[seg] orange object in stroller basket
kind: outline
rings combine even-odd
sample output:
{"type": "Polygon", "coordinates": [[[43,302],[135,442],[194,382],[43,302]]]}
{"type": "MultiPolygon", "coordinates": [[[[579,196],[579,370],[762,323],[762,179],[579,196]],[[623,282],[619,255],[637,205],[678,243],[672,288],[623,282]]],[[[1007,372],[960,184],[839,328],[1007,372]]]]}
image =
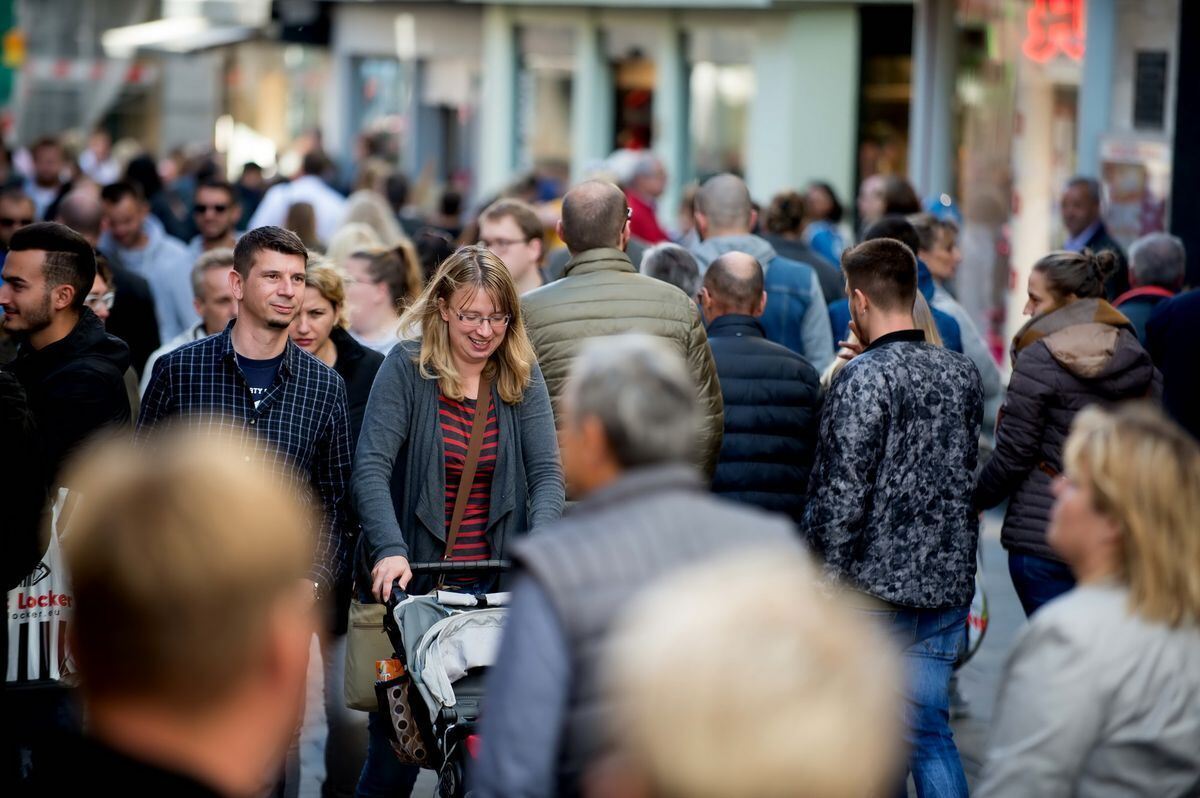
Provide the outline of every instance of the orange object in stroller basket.
{"type": "MultiPolygon", "coordinates": [[[[466,764],[478,742],[476,734],[483,694],[484,676],[496,657],[508,595],[504,593],[475,593],[438,590],[427,595],[409,596],[394,583],[384,618],[384,628],[394,648],[393,659],[377,661],[380,707],[390,718],[388,729],[392,745],[399,760],[438,771],[438,796],[463,796],[466,764]]],[[[451,561],[409,564],[413,574],[441,575],[454,572],[487,578],[509,569],[508,560],[451,561]]],[[[479,579],[476,583],[490,583],[492,579],[479,579]]]]}

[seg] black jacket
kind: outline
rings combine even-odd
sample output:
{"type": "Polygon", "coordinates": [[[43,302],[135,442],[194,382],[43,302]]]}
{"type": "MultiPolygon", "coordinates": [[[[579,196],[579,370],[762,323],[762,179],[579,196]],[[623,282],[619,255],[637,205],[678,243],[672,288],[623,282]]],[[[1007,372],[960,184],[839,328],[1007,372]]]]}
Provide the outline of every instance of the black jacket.
{"type": "Polygon", "coordinates": [[[330,336],[335,346],[337,358],[333,368],[342,378],[345,384],[352,448],[356,448],[370,391],[376,375],[384,360],[383,354],[359,344],[346,330],[336,326],[330,336]]]}
{"type": "Polygon", "coordinates": [[[723,442],[712,484],[713,491],[728,498],[786,514],[798,522],[803,516],[819,418],[819,378],[814,368],[799,354],[765,339],[762,325],[753,317],[735,314],[718,317],[708,327],[709,342],[715,360],[725,406],[723,442]]]}
{"type": "Polygon", "coordinates": [[[966,356],[925,342],[920,330],[905,330],[881,336],[836,374],[822,409],[818,446],[802,529],[814,551],[825,560],[825,572],[878,599],[907,607],[937,609],[968,606],[973,596],[979,518],[970,505],[983,409],[981,376],[966,356]]]}
{"type": "Polygon", "coordinates": [[[978,477],[974,499],[977,508],[986,509],[1009,499],[1001,540],[1008,551],[1059,560],[1045,539],[1053,501],[1050,482],[1062,469],[1062,450],[1073,419],[1084,406],[1158,395],[1162,383],[1147,352],[1139,344],[1127,319],[1103,300],[1087,298],[1030,320],[1018,333],[1013,344],[1013,372],[997,424],[995,450],[978,477]]]}
{"type": "Polygon", "coordinates": [[[128,270],[109,258],[113,274],[115,300],[105,325],[107,331],[126,343],[130,349],[131,365],[140,377],[143,368],[149,356],[161,345],[154,302],[149,283],[142,277],[128,270]]]}
{"type": "Polygon", "coordinates": [[[1195,437],[1200,441],[1200,346],[1200,290],[1193,290],[1166,301],[1158,307],[1153,317],[1148,321],[1146,347],[1163,377],[1163,402],[1168,413],[1195,437]]]}
{"type": "Polygon", "coordinates": [[[45,485],[52,487],[61,465],[74,448],[100,428],[110,425],[129,425],[131,420],[130,407],[124,376],[130,361],[129,349],[123,341],[107,333],[100,321],[90,309],[85,308],[78,323],[66,337],[39,350],[33,350],[26,341],[22,342],[15,360],[7,368],[21,382],[37,424],[43,459],[45,485]]]}
{"type": "Polygon", "coordinates": [[[0,506],[4,513],[4,522],[0,524],[2,545],[0,568],[3,572],[3,586],[6,591],[28,575],[36,564],[41,553],[38,523],[45,502],[46,492],[41,476],[43,469],[35,464],[32,468],[28,457],[39,457],[36,422],[27,402],[24,390],[15,376],[0,369],[0,439],[11,455],[0,459],[0,506]]]}
{"type": "Polygon", "coordinates": [[[1105,287],[1107,299],[1111,302],[1130,289],[1130,285],[1127,260],[1126,254],[1119,244],[1110,236],[1102,220],[1096,231],[1085,244],[1085,249],[1095,252],[1112,251],[1117,257],[1117,270],[1106,280],[1105,287]]]}
{"type": "Polygon", "coordinates": [[[804,241],[799,239],[790,239],[775,235],[763,236],[774,248],[779,256],[810,265],[817,274],[824,298],[826,304],[845,298],[845,278],[838,265],[832,263],[823,257],[804,241]]]}
{"type": "Polygon", "coordinates": [[[35,769],[30,795],[54,796],[81,795],[95,791],[96,785],[109,785],[117,795],[133,798],[159,798],[164,795],[179,798],[219,798],[219,792],[189,776],[132,757],[89,737],[64,733],[51,737],[52,745],[47,746],[53,757],[46,767],[35,769]]]}

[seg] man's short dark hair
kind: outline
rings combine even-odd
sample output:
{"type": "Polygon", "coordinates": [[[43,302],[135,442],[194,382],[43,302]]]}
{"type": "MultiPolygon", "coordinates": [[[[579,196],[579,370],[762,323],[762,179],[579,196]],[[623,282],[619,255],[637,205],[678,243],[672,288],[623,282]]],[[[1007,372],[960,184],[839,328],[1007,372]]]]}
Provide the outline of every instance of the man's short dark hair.
{"type": "Polygon", "coordinates": [[[750,255],[738,252],[729,252],[713,260],[706,271],[702,283],[714,299],[726,305],[729,309],[748,314],[754,311],[761,299],[764,288],[764,279],[761,263],[750,255]],[[748,273],[742,275],[741,270],[734,264],[749,263],[751,267],[748,273]]]}
{"type": "Polygon", "coordinates": [[[233,184],[225,180],[217,179],[208,179],[199,183],[196,190],[207,189],[219,190],[223,191],[228,195],[231,204],[238,204],[238,194],[233,184]]]}
{"type": "Polygon", "coordinates": [[[22,189],[18,187],[10,187],[0,191],[0,201],[15,203],[19,202],[29,204],[31,207],[35,207],[33,199],[22,189]]]}
{"type": "Polygon", "coordinates": [[[74,288],[72,307],[76,310],[82,310],[96,276],[96,257],[91,245],[80,235],[66,226],[55,222],[39,222],[24,227],[13,233],[8,248],[12,252],[39,250],[46,252],[43,262],[43,272],[48,288],[66,284],[74,288]]]}
{"type": "Polygon", "coordinates": [[[908,245],[894,238],[884,237],[866,241],[842,254],[842,269],[846,277],[848,292],[859,290],[883,310],[897,311],[912,308],[917,290],[917,278],[916,257],[908,245]]]}
{"type": "Polygon", "coordinates": [[[903,215],[888,215],[868,227],[863,236],[864,242],[877,239],[888,238],[898,240],[904,244],[915,254],[921,247],[920,239],[915,228],[903,215]]]}
{"type": "Polygon", "coordinates": [[[1070,178],[1066,184],[1066,189],[1081,187],[1086,191],[1089,197],[1094,203],[1099,204],[1102,198],[1102,188],[1098,180],[1091,177],[1081,175],[1077,175],[1070,178]]]}
{"type": "Polygon", "coordinates": [[[321,176],[329,167],[329,161],[325,154],[319,150],[312,150],[304,155],[301,166],[301,170],[303,174],[308,175],[321,176]]]}
{"type": "Polygon", "coordinates": [[[593,249],[619,247],[622,232],[628,217],[628,204],[623,193],[615,185],[601,181],[586,181],[568,192],[562,203],[561,216],[564,242],[571,253],[578,253],[593,249]]]}
{"type": "Polygon", "coordinates": [[[145,202],[145,194],[140,184],[130,181],[119,181],[102,187],[101,198],[104,203],[116,204],[127,198],[131,198],[137,203],[145,202]]]}
{"type": "Polygon", "coordinates": [[[58,149],[65,157],[65,148],[60,140],[52,136],[43,136],[34,141],[29,150],[31,155],[35,155],[40,150],[48,148],[58,149]]]}
{"type": "Polygon", "coordinates": [[[527,241],[538,240],[544,242],[544,236],[543,225],[534,208],[521,200],[508,198],[498,200],[486,207],[480,215],[480,221],[495,221],[505,218],[511,218],[520,230],[527,241]]]}
{"type": "Polygon", "coordinates": [[[271,251],[300,257],[307,264],[308,252],[300,238],[292,231],[277,226],[265,226],[248,231],[239,238],[234,249],[234,268],[244,280],[248,277],[258,254],[263,251],[271,251]]]}
{"type": "Polygon", "coordinates": [[[408,203],[409,183],[407,176],[400,172],[394,172],[386,178],[385,185],[386,198],[394,211],[398,212],[408,203]]]}

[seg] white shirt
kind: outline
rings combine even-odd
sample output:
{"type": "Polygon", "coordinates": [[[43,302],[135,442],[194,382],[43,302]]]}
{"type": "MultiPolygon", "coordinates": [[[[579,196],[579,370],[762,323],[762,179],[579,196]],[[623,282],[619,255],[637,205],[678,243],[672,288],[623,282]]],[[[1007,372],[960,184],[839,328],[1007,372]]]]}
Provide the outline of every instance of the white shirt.
{"type": "Polygon", "coordinates": [[[207,337],[204,324],[202,322],[186,330],[164,344],[150,354],[143,368],[141,381],[139,387],[139,395],[144,397],[150,381],[156,361],[161,357],[188,343],[207,337]]]}
{"type": "Polygon", "coordinates": [[[268,190],[249,222],[247,230],[265,226],[284,226],[288,210],[293,203],[306,202],[312,205],[316,219],[317,235],[327,243],[336,231],[344,212],[345,198],[316,176],[304,175],[288,183],[276,185],[268,190]]]}

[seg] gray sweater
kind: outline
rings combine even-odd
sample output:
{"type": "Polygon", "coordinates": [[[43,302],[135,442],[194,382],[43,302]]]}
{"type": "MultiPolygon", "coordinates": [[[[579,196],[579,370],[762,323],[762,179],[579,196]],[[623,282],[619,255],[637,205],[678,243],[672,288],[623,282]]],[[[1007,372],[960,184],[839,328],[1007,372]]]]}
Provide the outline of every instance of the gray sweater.
{"type": "MultiPolygon", "coordinates": [[[[356,552],[356,576],[361,577],[383,557],[401,555],[414,562],[437,561],[444,555],[446,531],[445,494],[445,456],[440,424],[438,381],[421,377],[415,360],[421,341],[402,341],[388,354],[375,379],[366,408],[354,463],[351,493],[364,530],[356,552]]],[[[488,516],[488,538],[495,556],[505,556],[513,537],[558,519],[564,504],[564,485],[549,397],[540,369],[535,365],[522,401],[512,406],[500,400],[494,390],[499,428],[498,452],[488,516]]],[[[433,585],[428,577],[415,577],[408,591],[422,593],[433,585]]]]}
{"type": "Polygon", "coordinates": [[[1128,610],[1129,590],[1116,584],[1080,586],[1039,610],[1017,642],[1006,664],[977,798],[1044,796],[1152,796],[1159,798],[1200,795],[1200,628],[1193,622],[1174,629],[1144,619],[1128,610]]]}

